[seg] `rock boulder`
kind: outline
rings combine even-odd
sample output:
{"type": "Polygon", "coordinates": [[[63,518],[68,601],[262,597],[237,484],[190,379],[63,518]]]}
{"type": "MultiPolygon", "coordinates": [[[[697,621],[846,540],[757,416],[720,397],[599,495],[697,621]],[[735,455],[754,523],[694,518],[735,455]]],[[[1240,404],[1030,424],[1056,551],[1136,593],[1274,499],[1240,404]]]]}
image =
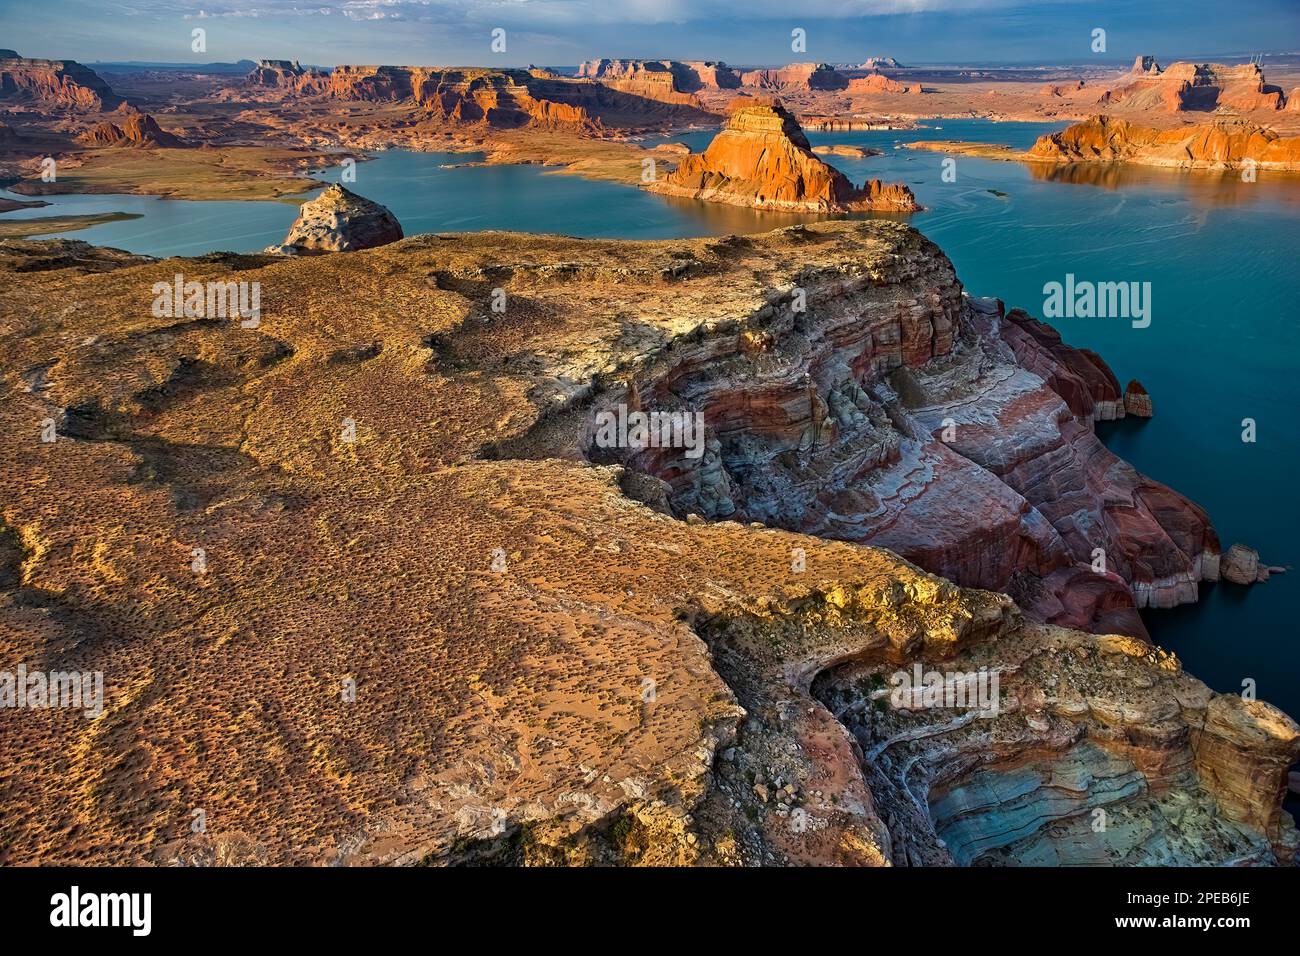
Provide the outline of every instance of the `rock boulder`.
{"type": "Polygon", "coordinates": [[[288,255],[304,255],[365,249],[383,245],[402,239],[403,232],[397,220],[386,207],[358,195],[337,184],[329,186],[320,196],[302,205],[299,216],[282,245],[269,247],[266,251],[288,255]]]}

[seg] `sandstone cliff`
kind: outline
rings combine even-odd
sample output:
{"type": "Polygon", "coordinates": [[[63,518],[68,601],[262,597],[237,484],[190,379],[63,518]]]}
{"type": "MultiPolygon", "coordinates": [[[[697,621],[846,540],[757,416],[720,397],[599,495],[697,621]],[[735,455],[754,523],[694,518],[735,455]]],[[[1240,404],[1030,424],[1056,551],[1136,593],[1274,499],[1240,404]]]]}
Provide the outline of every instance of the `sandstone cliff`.
{"type": "Polygon", "coordinates": [[[740,75],[741,85],[775,93],[801,90],[824,91],[844,90],[850,83],[845,77],[827,63],[796,63],[781,68],[747,71],[740,75]]]}
{"type": "Polygon", "coordinates": [[[151,115],[131,112],[121,126],[111,122],[104,122],[77,137],[77,142],[90,146],[151,148],[155,147],[179,148],[185,145],[180,138],[161,129],[151,115]]]}
{"type": "Polygon", "coordinates": [[[20,57],[11,50],[0,51],[0,101],[13,100],[31,103],[39,107],[68,109],[87,112],[97,112],[113,108],[122,102],[106,82],[90,69],[74,61],[30,59],[20,57]]]}
{"type": "Polygon", "coordinates": [[[1256,63],[1234,66],[1177,62],[1162,70],[1152,57],[1139,57],[1131,72],[1121,84],[1103,94],[1099,102],[1111,106],[1123,103],[1137,109],[1157,109],[1174,112],[1203,111],[1248,112],[1279,110],[1285,105],[1285,98],[1281,89],[1266,82],[1261,68],[1256,63]]]}
{"type": "Polygon", "coordinates": [[[268,252],[290,255],[309,255],[330,252],[354,251],[384,245],[404,238],[399,222],[386,207],[355,194],[337,183],[326,188],[319,196],[303,204],[299,215],[282,244],[268,248],[268,252]]]}
{"type": "Polygon", "coordinates": [[[619,125],[635,125],[648,119],[677,118],[684,122],[709,118],[693,95],[675,90],[672,72],[647,71],[611,84],[585,79],[567,79],[538,70],[342,65],[330,71],[308,70],[291,61],[264,61],[245,78],[246,87],[293,97],[323,97],[343,101],[409,103],[421,110],[432,120],[452,126],[483,126],[501,129],[530,126],[584,133],[600,133],[606,116],[619,125]]]}
{"type": "Polygon", "coordinates": [[[911,85],[906,85],[880,74],[873,74],[866,77],[855,78],[848,81],[845,91],[851,95],[867,95],[883,93],[903,93],[907,94],[920,92],[919,86],[911,85]]]}
{"type": "Polygon", "coordinates": [[[911,191],[904,185],[870,181],[858,189],[841,173],[815,156],[795,117],[776,101],[740,101],[724,128],[703,153],[685,156],[674,171],[646,188],[660,193],[774,210],[828,212],[871,209],[909,212],[918,208],[911,191]]]}
{"type": "Polygon", "coordinates": [[[1059,162],[1126,162],[1144,165],[1195,168],[1234,169],[1252,162],[1259,168],[1287,170],[1300,169],[1300,137],[1283,137],[1268,128],[1241,121],[1221,120],[1207,124],[1160,130],[1116,118],[1100,115],[1060,132],[1040,137],[1025,158],[1059,162]]]}
{"type": "MultiPolygon", "coordinates": [[[[668,74],[670,88],[679,94],[691,94],[703,90],[716,90],[737,89],[741,84],[740,76],[724,63],[708,61],[641,60],[594,59],[580,64],[577,76],[600,80],[613,85],[635,81],[648,82],[648,75],[656,75],[655,83],[662,84],[662,80],[657,79],[657,74],[668,74]]],[[[648,84],[647,89],[656,88],[648,84]]]]}
{"type": "MultiPolygon", "coordinates": [[[[1100,364],[992,304],[965,299],[937,248],[898,223],[833,222],[763,235],[640,243],[497,234],[415,237],[383,248],[307,261],[224,255],[158,262],[65,242],[0,242],[0,364],[15,371],[0,383],[0,648],[6,659],[105,674],[105,713],[94,722],[68,709],[8,714],[0,762],[5,828],[3,863],[455,863],[487,860],[552,864],[1270,863],[1292,859],[1296,833],[1279,805],[1300,729],[1271,706],[1211,692],[1150,644],[1038,624],[997,594],[957,588],[881,549],[772,527],[673,517],[682,489],[730,482],[743,503],[762,497],[765,449],[781,443],[796,483],[833,483],[827,450],[869,447],[867,421],[887,447],[890,414],[908,443],[932,446],[946,416],[959,421],[948,469],[887,482],[924,508],[924,481],[943,482],[919,531],[959,549],[990,516],[987,477],[966,495],[960,461],[981,443],[1013,452],[1032,431],[1081,509],[1127,468],[1113,459],[1083,485],[1050,434],[1116,398],[1100,364]],[[704,409],[711,450],[706,462],[633,459],[626,468],[589,463],[592,416],[622,399],[649,409],[704,409]],[[875,697],[882,674],[915,663],[942,669],[998,668],[1003,686],[999,714],[897,709],[875,697]],[[150,316],[140,295],[180,270],[193,281],[262,283],[261,325],[150,316]],[[1008,356],[1013,344],[1053,377],[1064,396],[1008,356]],[[811,425],[827,430],[802,469],[797,439],[811,425]],[[936,406],[976,382],[969,416],[936,406]],[[790,312],[792,286],[808,290],[808,312],[790,312]],[[32,440],[45,417],[57,423],[55,443],[32,440]],[[207,833],[192,833],[194,807],[208,808],[207,833]],[[1023,424],[1043,407],[1061,424],[1023,424]],[[495,288],[506,291],[506,315],[490,310],[495,288]],[[970,504],[941,512],[945,493],[970,504]]],[[[1049,523],[1020,503],[1031,536],[1049,523]]]]}
{"type": "Polygon", "coordinates": [[[710,448],[694,462],[671,450],[648,449],[617,460],[663,480],[666,499],[676,514],[771,524],[813,535],[881,545],[960,584],[1010,592],[1036,618],[1077,628],[1146,634],[1136,610],[1196,601],[1199,580],[1218,580],[1219,541],[1205,513],[1190,501],[1121,462],[1096,438],[1092,422],[1125,416],[1120,383],[1098,355],[1067,346],[1053,330],[1020,311],[965,297],[950,264],[935,247],[899,226],[891,256],[864,268],[831,241],[808,235],[821,266],[789,278],[813,304],[801,315],[791,292],[777,293],[749,315],[737,342],[716,341],[679,347],[671,361],[635,381],[635,393],[648,405],[685,400],[713,422],[710,448]]]}

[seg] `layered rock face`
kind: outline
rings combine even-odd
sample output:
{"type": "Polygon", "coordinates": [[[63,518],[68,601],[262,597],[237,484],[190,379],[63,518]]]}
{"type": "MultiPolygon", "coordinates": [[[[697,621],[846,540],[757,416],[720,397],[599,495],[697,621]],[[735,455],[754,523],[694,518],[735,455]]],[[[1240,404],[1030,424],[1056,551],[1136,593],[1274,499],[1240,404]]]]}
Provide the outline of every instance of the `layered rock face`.
{"type": "MultiPolygon", "coordinates": [[[[642,60],[594,59],[580,65],[576,76],[600,80],[613,85],[631,81],[647,81],[649,76],[667,73],[671,79],[670,89],[679,93],[694,93],[701,90],[737,89],[741,84],[740,76],[723,62],[706,61],[642,60]]],[[[654,85],[647,82],[646,89],[653,89],[654,85]]]]}
{"type": "Polygon", "coordinates": [[[122,102],[107,83],[90,69],[74,61],[30,59],[19,57],[13,50],[0,51],[0,101],[12,99],[31,103],[48,108],[60,108],[88,112],[97,112],[113,108],[122,102]]]}
{"type": "Polygon", "coordinates": [[[876,179],[857,189],[844,175],[815,156],[796,119],[778,101],[766,100],[750,105],[744,101],[732,114],[727,124],[703,153],[685,156],[674,171],[646,188],[662,193],[766,209],[793,211],[817,211],[876,210],[909,211],[918,208],[910,189],[901,184],[883,184],[876,179]]]}
{"type": "Polygon", "coordinates": [[[288,255],[305,255],[366,249],[387,244],[404,238],[399,222],[386,207],[353,193],[338,184],[332,184],[314,199],[302,205],[299,216],[281,245],[271,247],[266,251],[288,255]]]}
{"type": "Polygon", "coordinates": [[[1151,398],[1148,392],[1135,378],[1129,382],[1125,389],[1123,399],[1125,413],[1130,416],[1146,418],[1153,417],[1153,408],[1151,398]]]}
{"type": "Polygon", "coordinates": [[[776,92],[800,90],[832,91],[845,89],[850,82],[827,63],[796,63],[781,68],[750,71],[740,74],[741,85],[767,91],[776,92]]]}
{"type": "Polygon", "coordinates": [[[673,449],[647,448],[622,460],[664,482],[666,499],[677,515],[759,522],[822,537],[877,544],[961,584],[1006,591],[1037,619],[1089,630],[1145,635],[1137,610],[1196,601],[1198,581],[1218,579],[1219,541],[1201,508],[1118,459],[1095,437],[1093,422],[1126,414],[1119,383],[1099,356],[1066,346],[1052,329],[997,302],[966,298],[950,264],[938,249],[904,227],[894,227],[890,256],[864,268],[840,245],[810,236],[822,266],[790,273],[784,290],[741,319],[735,341],[679,345],[671,362],[635,381],[635,393],[646,408],[681,402],[701,411],[710,428],[707,450],[694,460],[673,449]]]}
{"type": "Polygon", "coordinates": [[[324,71],[304,69],[297,60],[260,60],[246,78],[247,85],[298,90],[303,86],[302,79],[310,73],[314,77],[324,77],[324,71]]]}
{"type": "MultiPolygon", "coordinates": [[[[594,68],[590,75],[608,87],[648,98],[660,102],[702,108],[699,100],[693,93],[679,85],[679,76],[684,76],[691,89],[699,89],[704,85],[687,65],[668,61],[620,61],[616,67],[609,61],[597,61],[608,66],[594,68]]],[[[580,68],[579,76],[585,75],[580,68]]]]}
{"type": "Polygon", "coordinates": [[[1207,124],[1159,130],[1100,114],[1060,132],[1041,136],[1027,155],[1028,159],[1061,162],[1125,162],[1155,166],[1233,169],[1252,163],[1261,168],[1288,170],[1300,169],[1300,137],[1282,137],[1271,129],[1240,121],[1222,120],[1207,124]]]}
{"type": "MultiPolygon", "coordinates": [[[[1268,705],[1215,695],[1149,644],[1026,622],[1004,596],[956,587],[878,548],[741,523],[675,520],[661,478],[589,462],[592,415],[635,394],[618,380],[632,377],[647,410],[691,410],[655,381],[726,378],[735,398],[708,397],[710,435],[758,414],[772,434],[786,427],[765,394],[802,381],[802,354],[820,397],[832,363],[818,337],[837,336],[858,363],[865,333],[882,374],[965,348],[967,308],[944,260],[920,235],[889,222],[837,222],[755,236],[626,243],[498,233],[414,237],[382,248],[306,261],[224,255],[157,261],[73,242],[0,241],[0,442],[0,653],[7,662],[104,674],[104,713],[93,721],[69,707],[8,712],[0,758],[3,864],[372,864],[498,862],[562,865],[1286,862],[1296,839],[1279,801],[1300,730],[1268,705]],[[998,669],[1002,688],[998,717],[973,720],[969,711],[876,706],[880,675],[917,663],[942,670],[998,669]],[[266,292],[257,329],[222,318],[153,317],[141,297],[179,271],[197,282],[259,282],[266,292]],[[810,293],[797,330],[787,308],[794,283],[810,293]],[[207,832],[193,833],[193,807],[209,807],[207,832]],[[494,289],[506,291],[507,314],[491,319],[494,289]],[[44,418],[56,422],[57,441],[35,440],[44,418]],[[345,417],[355,424],[355,442],[338,437],[345,417]]],[[[1088,359],[1049,343],[1043,347],[1077,403],[1092,400],[1088,359]]],[[[952,520],[959,531],[984,514],[975,500],[952,520]]]]}
{"type": "Polygon", "coordinates": [[[601,131],[602,114],[621,122],[628,118],[674,116],[689,120],[707,116],[692,95],[674,90],[672,72],[644,72],[612,84],[583,79],[569,80],[538,70],[449,69],[425,67],[343,65],[328,72],[305,70],[293,62],[265,61],[245,78],[249,87],[276,90],[291,96],[319,96],[348,101],[411,103],[439,122],[455,126],[483,125],[501,129],[528,125],[589,133],[601,131]]]}
{"type": "Polygon", "coordinates": [[[1281,88],[1267,84],[1261,68],[1256,64],[1233,66],[1177,62],[1162,70],[1152,57],[1139,57],[1125,83],[1103,94],[1101,102],[1110,105],[1126,103],[1138,108],[1157,108],[1174,112],[1223,110],[1237,112],[1281,109],[1287,103],[1281,88]]]}
{"type": "Polygon", "coordinates": [[[1230,694],[1218,695],[1182,672],[1173,656],[1135,640],[1010,623],[999,625],[987,642],[961,637],[948,647],[925,637],[912,648],[884,647],[874,659],[830,668],[813,683],[812,690],[854,732],[878,815],[889,822],[891,852],[896,865],[1110,866],[1155,865],[1290,865],[1300,843],[1290,816],[1275,809],[1285,789],[1287,768],[1300,750],[1300,727],[1274,708],[1230,694]],[[984,714],[968,707],[898,707],[880,688],[896,674],[919,671],[950,675],[998,674],[998,709],[984,714]]]}
{"type": "Polygon", "coordinates": [[[180,138],[161,129],[151,115],[140,113],[131,113],[121,126],[111,122],[102,123],[78,137],[77,142],[91,146],[152,148],[156,147],[179,148],[185,145],[180,138]]]}
{"type": "Polygon", "coordinates": [[[906,85],[880,74],[874,74],[869,76],[851,79],[847,82],[846,92],[851,95],[868,95],[882,93],[920,93],[919,87],[911,85],[906,85]]]}

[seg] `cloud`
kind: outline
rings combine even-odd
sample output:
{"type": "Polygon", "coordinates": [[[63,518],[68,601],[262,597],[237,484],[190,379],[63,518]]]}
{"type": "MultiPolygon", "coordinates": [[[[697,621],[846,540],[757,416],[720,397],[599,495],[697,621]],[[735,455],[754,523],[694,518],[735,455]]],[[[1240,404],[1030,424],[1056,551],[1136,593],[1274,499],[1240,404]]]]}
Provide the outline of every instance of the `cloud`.
{"type": "Polygon", "coordinates": [[[520,25],[540,29],[560,29],[583,26],[684,24],[693,22],[762,21],[794,22],[808,20],[903,16],[921,13],[967,13],[1080,2],[1076,0],[933,0],[798,0],[745,0],[743,6],[736,0],[337,0],[305,4],[297,0],[260,0],[254,3],[210,4],[195,14],[191,5],[165,0],[139,0],[129,6],[132,13],[190,18],[287,18],[336,14],[348,20],[402,19],[420,22],[520,25]]]}

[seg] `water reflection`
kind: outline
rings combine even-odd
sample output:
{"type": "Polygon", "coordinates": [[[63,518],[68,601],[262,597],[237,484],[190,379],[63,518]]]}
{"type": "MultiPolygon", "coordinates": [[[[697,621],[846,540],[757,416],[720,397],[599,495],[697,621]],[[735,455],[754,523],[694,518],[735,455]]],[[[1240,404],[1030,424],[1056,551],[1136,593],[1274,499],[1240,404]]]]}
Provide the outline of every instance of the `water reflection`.
{"type": "Polygon", "coordinates": [[[1192,170],[1116,163],[1074,163],[1055,165],[1043,163],[1027,163],[1026,166],[1035,180],[1071,185],[1086,185],[1111,190],[1138,188],[1177,193],[1196,202],[1213,205],[1230,206],[1252,203],[1260,200],[1260,186],[1269,188],[1268,201],[1300,206],[1300,174],[1265,170],[1257,170],[1255,183],[1243,180],[1241,171],[1192,170]]]}

